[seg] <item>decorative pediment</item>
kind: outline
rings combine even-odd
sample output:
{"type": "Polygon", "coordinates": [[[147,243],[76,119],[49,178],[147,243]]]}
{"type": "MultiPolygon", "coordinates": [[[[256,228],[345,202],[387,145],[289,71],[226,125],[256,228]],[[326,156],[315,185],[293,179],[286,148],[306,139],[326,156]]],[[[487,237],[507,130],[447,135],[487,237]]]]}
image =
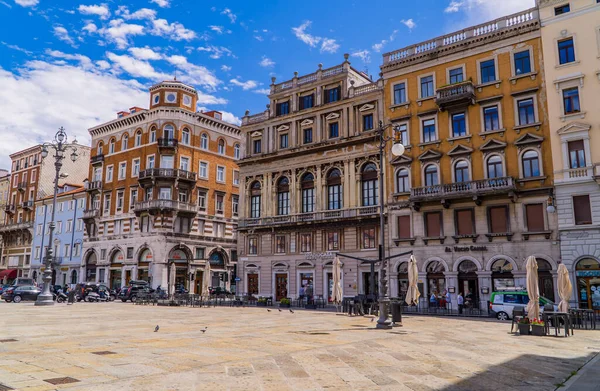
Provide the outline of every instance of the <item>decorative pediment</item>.
{"type": "Polygon", "coordinates": [[[328,120],[331,120],[340,118],[340,114],[338,113],[331,113],[325,117],[327,121],[328,120]]]}
{"type": "Polygon", "coordinates": [[[458,144],[460,145],[456,145],[453,149],[448,152],[447,151],[447,155],[452,156],[456,156],[469,154],[473,152],[473,149],[469,147],[462,145],[458,144]]]}
{"type": "Polygon", "coordinates": [[[401,156],[396,157],[392,160],[390,164],[395,165],[408,165],[412,163],[412,158],[409,157],[405,155],[401,155],[401,156]]]}
{"type": "Polygon", "coordinates": [[[260,137],[262,136],[262,132],[256,131],[252,133],[251,136],[252,137],[260,137]]]}
{"type": "Polygon", "coordinates": [[[579,122],[573,122],[569,124],[559,129],[558,129],[557,133],[560,135],[564,135],[572,133],[583,132],[587,132],[591,129],[591,125],[579,122]]]}
{"type": "Polygon", "coordinates": [[[281,132],[283,131],[287,131],[291,128],[287,125],[282,125],[277,128],[277,131],[281,132]]]}
{"type": "Polygon", "coordinates": [[[513,143],[518,146],[533,144],[540,144],[544,139],[544,137],[528,133],[522,136],[513,143]]]}
{"type": "Polygon", "coordinates": [[[375,108],[375,105],[371,104],[366,104],[359,108],[359,112],[362,112],[372,110],[375,108]]]}
{"type": "Polygon", "coordinates": [[[488,141],[480,147],[481,152],[482,151],[488,151],[502,149],[506,148],[506,143],[495,139],[491,139],[488,141]]]}
{"type": "Polygon", "coordinates": [[[302,126],[308,126],[313,124],[314,122],[314,120],[310,119],[306,119],[304,120],[299,124],[302,126]]]}
{"type": "Polygon", "coordinates": [[[438,160],[440,159],[442,155],[440,152],[433,150],[427,150],[418,157],[418,159],[422,161],[431,160],[438,160]]]}

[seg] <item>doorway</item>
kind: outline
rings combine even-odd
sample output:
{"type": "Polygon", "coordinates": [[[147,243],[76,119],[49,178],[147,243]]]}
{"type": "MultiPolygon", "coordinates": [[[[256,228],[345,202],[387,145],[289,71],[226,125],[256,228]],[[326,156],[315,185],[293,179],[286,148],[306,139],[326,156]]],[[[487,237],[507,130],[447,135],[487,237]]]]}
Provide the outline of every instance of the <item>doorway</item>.
{"type": "Polygon", "coordinates": [[[552,273],[551,275],[552,267],[546,260],[537,258],[536,260],[538,264],[538,277],[539,291],[540,295],[554,302],[555,301],[554,288],[554,283],[552,273]]]}
{"type": "Polygon", "coordinates": [[[275,295],[275,299],[276,301],[280,301],[282,299],[287,297],[287,290],[288,278],[287,274],[281,274],[279,273],[275,275],[275,284],[276,288],[275,295]]]}
{"type": "Polygon", "coordinates": [[[203,279],[203,271],[197,271],[195,275],[194,286],[195,290],[195,294],[202,294],[203,284],[202,285],[203,279]]]}
{"type": "Polygon", "coordinates": [[[258,295],[258,290],[259,292],[258,285],[258,274],[254,273],[250,274],[247,274],[247,294],[250,295],[258,295]]]}
{"type": "Polygon", "coordinates": [[[379,283],[379,277],[378,272],[374,272],[374,289],[371,285],[371,273],[369,272],[363,272],[363,294],[368,295],[373,295],[377,296],[378,295],[379,283]]]}
{"type": "Polygon", "coordinates": [[[131,270],[126,270],[125,273],[125,285],[127,286],[131,280],[131,274],[132,276],[131,270]]]}

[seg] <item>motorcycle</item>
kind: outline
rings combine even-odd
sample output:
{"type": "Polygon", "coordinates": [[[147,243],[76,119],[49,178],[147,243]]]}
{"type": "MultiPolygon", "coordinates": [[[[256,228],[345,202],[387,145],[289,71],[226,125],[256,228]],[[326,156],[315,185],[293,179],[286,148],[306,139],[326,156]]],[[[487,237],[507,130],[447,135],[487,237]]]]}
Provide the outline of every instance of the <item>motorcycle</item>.
{"type": "Polygon", "coordinates": [[[66,301],[67,301],[68,297],[64,292],[61,291],[55,294],[54,294],[56,302],[58,303],[62,303],[66,301]]]}

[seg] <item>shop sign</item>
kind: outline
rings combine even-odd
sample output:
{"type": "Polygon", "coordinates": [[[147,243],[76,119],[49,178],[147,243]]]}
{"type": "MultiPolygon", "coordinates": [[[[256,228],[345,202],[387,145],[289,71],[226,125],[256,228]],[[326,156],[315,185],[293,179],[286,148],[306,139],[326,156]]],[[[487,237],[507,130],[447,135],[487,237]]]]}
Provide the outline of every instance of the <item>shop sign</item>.
{"type": "Polygon", "coordinates": [[[331,252],[325,252],[323,253],[306,253],[305,256],[305,260],[309,260],[314,261],[319,260],[332,259],[335,257],[335,253],[331,252]]]}
{"type": "Polygon", "coordinates": [[[63,271],[67,271],[70,269],[67,267],[61,267],[61,269],[59,270],[63,271]]]}
{"type": "Polygon", "coordinates": [[[586,271],[577,271],[576,273],[577,277],[600,277],[600,270],[590,270],[586,271]]]}
{"type": "Polygon", "coordinates": [[[465,252],[474,251],[472,252],[488,251],[488,250],[487,246],[454,246],[452,247],[448,246],[444,248],[446,253],[459,252],[465,252]]]}

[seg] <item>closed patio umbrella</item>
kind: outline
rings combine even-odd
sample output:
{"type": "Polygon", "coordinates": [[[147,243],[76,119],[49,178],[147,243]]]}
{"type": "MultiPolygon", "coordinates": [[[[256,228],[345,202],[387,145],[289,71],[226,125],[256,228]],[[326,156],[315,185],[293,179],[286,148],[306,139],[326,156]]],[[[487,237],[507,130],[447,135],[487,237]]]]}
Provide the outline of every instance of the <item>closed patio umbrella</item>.
{"type": "Polygon", "coordinates": [[[527,305],[527,312],[529,319],[540,319],[539,296],[538,273],[538,266],[535,257],[529,256],[526,263],[526,278],[527,290],[529,298],[529,302],[527,305]]]}
{"type": "Polygon", "coordinates": [[[418,305],[418,301],[421,294],[420,293],[417,286],[418,280],[418,272],[417,263],[415,257],[411,255],[408,267],[408,276],[409,284],[405,301],[409,305],[418,305]]]}
{"type": "Polygon", "coordinates": [[[203,273],[203,277],[202,290],[201,296],[204,297],[208,298],[210,296],[210,292],[209,288],[211,284],[211,269],[210,260],[206,260],[205,268],[203,273]]]}
{"type": "Polygon", "coordinates": [[[342,290],[340,274],[341,274],[341,263],[338,257],[336,256],[333,262],[333,271],[332,269],[333,278],[332,301],[336,304],[341,303],[342,299],[342,290]]]}
{"type": "Polygon", "coordinates": [[[172,262],[170,267],[169,284],[169,295],[173,295],[175,291],[176,271],[176,269],[175,262],[172,262]]]}
{"type": "Polygon", "coordinates": [[[558,308],[560,312],[568,312],[569,306],[568,301],[571,297],[573,288],[570,280],[568,270],[564,264],[560,264],[558,268],[558,281],[557,279],[558,287],[558,293],[561,300],[559,304],[558,308]]]}

